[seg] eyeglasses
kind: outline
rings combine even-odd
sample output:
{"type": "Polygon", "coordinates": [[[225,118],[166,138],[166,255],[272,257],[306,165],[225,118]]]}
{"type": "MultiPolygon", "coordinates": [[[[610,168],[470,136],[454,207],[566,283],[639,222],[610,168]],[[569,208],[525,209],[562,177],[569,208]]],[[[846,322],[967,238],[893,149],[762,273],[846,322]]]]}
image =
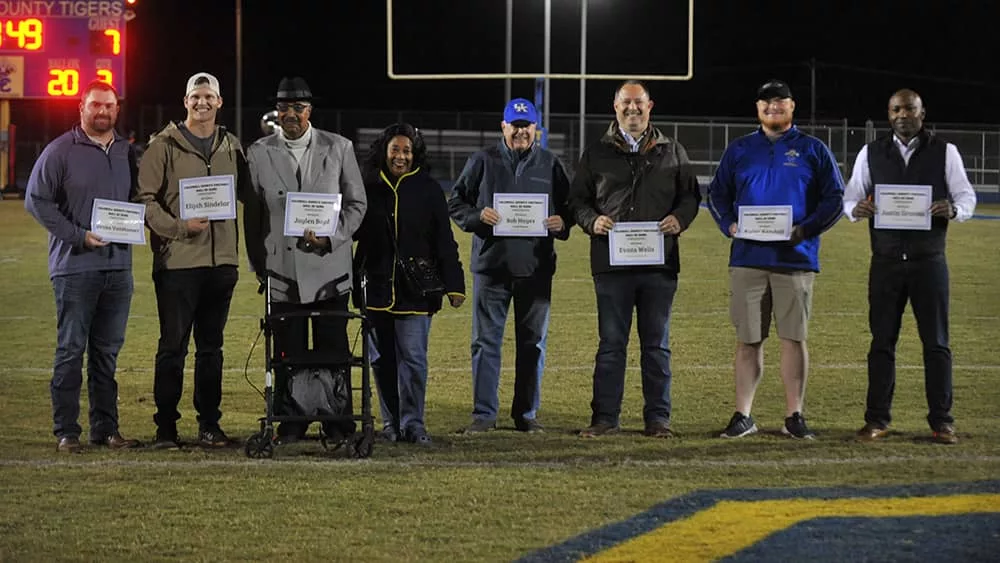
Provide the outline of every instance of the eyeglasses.
{"type": "Polygon", "coordinates": [[[311,104],[295,103],[291,104],[282,102],[276,104],[276,109],[280,112],[286,112],[290,109],[300,114],[311,107],[311,104]]]}

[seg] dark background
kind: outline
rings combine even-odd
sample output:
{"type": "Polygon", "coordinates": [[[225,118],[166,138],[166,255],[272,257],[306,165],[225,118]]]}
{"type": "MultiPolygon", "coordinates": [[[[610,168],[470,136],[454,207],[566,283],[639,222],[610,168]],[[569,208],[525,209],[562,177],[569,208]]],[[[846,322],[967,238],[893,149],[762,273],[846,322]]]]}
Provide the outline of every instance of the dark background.
{"type": "MultiPolygon", "coordinates": [[[[651,83],[657,116],[719,116],[752,117],[755,88],[772,76],[788,80],[797,99],[798,120],[810,117],[810,59],[816,59],[816,119],[884,119],[886,103],[894,89],[913,87],[923,96],[930,121],[955,123],[1000,124],[1000,52],[994,2],[967,0],[910,2],[888,1],[777,0],[773,1],[697,0],[695,16],[695,68],[693,81],[651,83]]],[[[325,108],[499,112],[503,104],[503,80],[395,81],[386,78],[384,0],[243,0],[243,106],[264,106],[282,76],[297,74],[305,77],[325,108]]],[[[185,79],[195,71],[209,71],[220,77],[225,103],[235,106],[235,0],[137,0],[137,18],[128,24],[128,105],[171,104],[180,107],[185,79]]],[[[504,72],[505,0],[394,0],[396,72],[504,72]]],[[[588,0],[588,73],[685,73],[687,2],[683,0],[588,0]]],[[[514,0],[514,72],[539,72],[543,68],[543,0],[514,0]]],[[[552,72],[579,72],[580,0],[552,0],[552,72]]],[[[577,113],[579,97],[578,82],[552,80],[552,113],[577,113]]],[[[614,82],[588,81],[588,113],[610,113],[614,82]]],[[[514,81],[513,94],[533,98],[534,84],[529,80],[514,81]]]]}

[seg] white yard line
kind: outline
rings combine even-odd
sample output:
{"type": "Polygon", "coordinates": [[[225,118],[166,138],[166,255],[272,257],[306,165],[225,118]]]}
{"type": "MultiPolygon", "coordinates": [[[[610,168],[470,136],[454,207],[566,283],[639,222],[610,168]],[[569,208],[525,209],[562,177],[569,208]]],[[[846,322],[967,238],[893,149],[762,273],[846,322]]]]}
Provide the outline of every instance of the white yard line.
{"type": "MultiPolygon", "coordinates": [[[[675,376],[685,371],[732,371],[732,363],[720,364],[689,364],[673,362],[671,368],[675,376]]],[[[867,363],[834,363],[830,364],[811,364],[809,369],[846,370],[867,370],[867,363]]],[[[546,372],[589,372],[593,370],[593,364],[585,365],[550,365],[545,367],[546,372]]],[[[32,366],[20,367],[0,366],[0,373],[5,374],[18,372],[25,373],[50,373],[53,368],[32,366]]],[[[953,371],[995,371],[1000,370],[1000,364],[957,364],[953,366],[953,371]]],[[[436,372],[456,373],[469,372],[469,366],[454,366],[436,367],[432,365],[429,370],[432,375],[436,372]]],[[[153,367],[129,368],[119,368],[120,373],[153,373],[153,367]]],[[[923,370],[924,366],[920,364],[904,364],[895,366],[897,370],[923,370]]],[[[244,367],[228,367],[223,370],[228,373],[234,372],[243,373],[244,367]]],[[[642,368],[638,365],[626,366],[626,371],[638,371],[642,368]]],[[[513,373],[514,366],[500,368],[504,373],[513,373]]],[[[249,373],[257,373],[257,366],[251,366],[249,373]]],[[[193,369],[186,369],[187,374],[193,373],[193,369]]]]}
{"type": "Polygon", "coordinates": [[[340,458],[302,459],[283,458],[279,447],[276,460],[252,460],[241,457],[237,459],[177,460],[124,460],[106,459],[87,461],[0,459],[0,467],[23,467],[37,469],[76,469],[118,467],[131,467],[157,469],[216,467],[266,467],[271,463],[276,468],[292,466],[326,468],[330,466],[355,467],[360,464],[368,467],[447,468],[470,469],[511,468],[534,469],[565,469],[599,467],[611,467],[712,468],[734,468],[751,467],[764,468],[877,465],[910,463],[1000,463],[1000,456],[959,456],[945,455],[923,456],[873,456],[850,458],[829,458],[815,457],[781,460],[734,459],[730,460],[655,460],[574,458],[561,461],[509,461],[485,462],[434,460],[417,460],[413,461],[368,459],[360,460],[340,458]]]}

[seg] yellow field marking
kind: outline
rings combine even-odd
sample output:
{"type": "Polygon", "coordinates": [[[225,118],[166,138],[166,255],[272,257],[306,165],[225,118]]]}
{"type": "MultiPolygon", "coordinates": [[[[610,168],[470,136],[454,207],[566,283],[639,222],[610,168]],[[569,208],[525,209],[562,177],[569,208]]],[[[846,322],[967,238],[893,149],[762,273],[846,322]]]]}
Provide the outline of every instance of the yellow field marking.
{"type": "Polygon", "coordinates": [[[1000,512],[1000,494],[963,495],[904,498],[858,498],[827,500],[790,499],[758,501],[721,501],[711,508],[699,512],[687,518],[672,522],[643,535],[596,554],[585,560],[591,562],[636,561],[651,562],[662,561],[710,561],[731,555],[758,542],[771,534],[785,529],[800,522],[822,517],[883,517],[928,516],[1000,512]]]}

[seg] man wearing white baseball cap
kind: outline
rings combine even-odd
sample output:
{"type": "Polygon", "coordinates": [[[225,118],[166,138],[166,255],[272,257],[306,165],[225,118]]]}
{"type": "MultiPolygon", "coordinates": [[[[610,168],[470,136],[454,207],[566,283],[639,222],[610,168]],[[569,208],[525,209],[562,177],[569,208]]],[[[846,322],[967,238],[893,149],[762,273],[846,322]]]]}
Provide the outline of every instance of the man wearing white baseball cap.
{"type": "MultiPolygon", "coordinates": [[[[224,447],[229,440],[219,426],[223,367],[223,335],[238,274],[236,207],[235,196],[247,201],[249,172],[240,141],[215,121],[223,102],[217,77],[200,71],[187,79],[184,103],[188,117],[182,122],[170,123],[152,137],[140,165],[137,201],[146,205],[146,223],[150,230],[153,255],[153,276],[159,316],[160,332],[154,375],[155,422],[157,426],[154,448],[174,449],[179,446],[177,424],[188,344],[193,331],[196,349],[193,400],[199,425],[198,444],[205,447],[224,447]]],[[[252,265],[260,261],[252,256],[252,265]]]]}

